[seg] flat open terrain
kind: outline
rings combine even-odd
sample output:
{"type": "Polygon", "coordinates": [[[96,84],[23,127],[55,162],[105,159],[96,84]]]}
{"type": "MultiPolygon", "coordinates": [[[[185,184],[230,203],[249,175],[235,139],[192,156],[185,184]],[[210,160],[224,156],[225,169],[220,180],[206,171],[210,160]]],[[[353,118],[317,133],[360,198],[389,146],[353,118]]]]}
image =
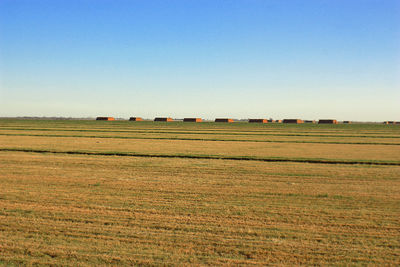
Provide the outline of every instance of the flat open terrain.
{"type": "Polygon", "coordinates": [[[229,124],[220,123],[71,121],[21,120],[1,119],[0,124],[0,264],[103,265],[161,264],[196,265],[235,264],[250,265],[280,264],[287,265],[305,264],[316,265],[400,265],[400,125],[322,125],[308,124],[298,125],[237,123],[229,124]]]}

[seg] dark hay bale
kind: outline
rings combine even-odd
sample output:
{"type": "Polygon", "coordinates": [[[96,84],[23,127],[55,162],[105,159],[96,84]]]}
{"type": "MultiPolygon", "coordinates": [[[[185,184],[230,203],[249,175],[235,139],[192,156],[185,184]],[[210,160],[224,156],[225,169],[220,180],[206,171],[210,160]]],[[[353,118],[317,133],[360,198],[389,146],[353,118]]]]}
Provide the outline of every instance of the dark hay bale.
{"type": "Polygon", "coordinates": [[[182,121],[187,122],[202,122],[202,119],[200,118],[184,118],[184,120],[182,121]]]}
{"type": "Polygon", "coordinates": [[[297,119],[285,119],[284,118],[283,123],[289,123],[298,124],[303,123],[303,120],[297,119]]]}
{"type": "Polygon", "coordinates": [[[140,117],[130,117],[129,121],[142,121],[144,120],[140,117]]]}
{"type": "Polygon", "coordinates": [[[113,117],[97,117],[96,120],[109,121],[113,121],[116,119],[113,117]]]}
{"type": "Polygon", "coordinates": [[[337,120],[333,119],[320,119],[318,122],[318,124],[336,124],[338,123],[337,120]]]}
{"type": "Polygon", "coordinates": [[[225,118],[217,118],[216,117],[215,122],[221,122],[230,123],[234,122],[233,119],[225,118]]]}
{"type": "Polygon", "coordinates": [[[249,119],[249,121],[247,122],[252,123],[268,123],[268,120],[264,119],[249,119]]]}
{"type": "Polygon", "coordinates": [[[172,118],[166,117],[157,117],[153,120],[155,121],[170,122],[174,121],[173,120],[172,118]]]}

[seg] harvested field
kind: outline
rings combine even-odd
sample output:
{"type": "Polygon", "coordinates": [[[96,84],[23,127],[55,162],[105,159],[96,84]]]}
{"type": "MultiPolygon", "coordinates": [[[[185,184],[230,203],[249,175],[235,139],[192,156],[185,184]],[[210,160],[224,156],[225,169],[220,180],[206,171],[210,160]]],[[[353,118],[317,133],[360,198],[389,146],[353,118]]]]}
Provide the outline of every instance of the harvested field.
{"type": "Polygon", "coordinates": [[[111,124],[93,121],[56,121],[0,120],[0,263],[7,265],[266,265],[399,265],[400,250],[400,126],[376,124],[365,125],[353,124],[324,125],[312,124],[187,123],[179,122],[165,123],[116,121],[111,124]]]}

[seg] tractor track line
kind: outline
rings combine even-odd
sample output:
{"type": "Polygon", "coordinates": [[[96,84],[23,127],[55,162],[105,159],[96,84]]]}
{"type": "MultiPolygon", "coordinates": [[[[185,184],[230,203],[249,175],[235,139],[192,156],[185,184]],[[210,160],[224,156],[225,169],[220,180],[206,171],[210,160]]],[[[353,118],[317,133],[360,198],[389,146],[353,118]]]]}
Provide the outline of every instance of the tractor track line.
{"type": "Polygon", "coordinates": [[[260,140],[238,139],[216,139],[198,138],[162,137],[143,137],[121,136],[101,136],[89,135],[85,136],[81,135],[52,135],[30,134],[14,134],[0,133],[0,136],[21,136],[44,137],[58,138],[57,137],[63,138],[67,137],[74,138],[93,138],[116,139],[122,139],[145,140],[171,140],[194,141],[209,141],[232,142],[245,142],[268,143],[294,143],[303,144],[301,143],[308,144],[338,144],[361,145],[400,145],[400,143],[385,143],[381,142],[377,143],[359,142],[340,142],[330,141],[326,142],[320,141],[301,141],[279,140],[260,140]]]}
{"type": "Polygon", "coordinates": [[[80,151],[64,151],[48,150],[38,149],[16,148],[0,148],[0,152],[16,152],[39,153],[59,154],[70,155],[81,155],[104,156],[138,157],[149,158],[171,158],[194,159],[208,159],[227,160],[250,161],[273,162],[287,162],[300,163],[323,164],[334,164],[357,165],[379,165],[400,166],[400,162],[369,161],[355,160],[344,160],[324,159],[302,158],[267,158],[239,156],[210,155],[201,155],[179,154],[149,154],[129,152],[102,152],[80,151]]]}
{"type": "Polygon", "coordinates": [[[0,130],[29,131],[43,131],[76,132],[86,132],[123,133],[129,133],[168,134],[190,134],[197,135],[195,134],[212,135],[227,135],[260,136],[283,136],[306,137],[332,137],[365,138],[400,138],[400,135],[381,135],[383,136],[375,135],[350,135],[318,134],[304,134],[292,133],[284,134],[280,133],[258,132],[257,133],[253,132],[211,132],[181,131],[169,131],[147,130],[107,130],[85,129],[53,129],[39,128],[35,129],[33,128],[29,129],[15,128],[7,128],[9,129],[0,128],[0,130]]]}

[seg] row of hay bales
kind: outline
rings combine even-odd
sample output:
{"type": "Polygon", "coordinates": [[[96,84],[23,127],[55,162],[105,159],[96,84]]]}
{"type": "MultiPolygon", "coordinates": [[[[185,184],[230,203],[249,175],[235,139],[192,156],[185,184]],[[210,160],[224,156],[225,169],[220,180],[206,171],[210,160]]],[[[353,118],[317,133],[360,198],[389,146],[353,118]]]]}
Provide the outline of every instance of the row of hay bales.
{"type": "MultiPolygon", "coordinates": [[[[338,121],[334,119],[321,119],[317,121],[315,120],[288,119],[281,120],[265,119],[249,119],[248,122],[251,123],[279,123],[300,124],[304,123],[333,124],[338,124],[338,121]]],[[[228,118],[216,118],[214,122],[234,123],[234,119],[228,118]]],[[[171,117],[157,117],[153,120],[155,121],[170,122],[174,121],[171,117]]],[[[184,118],[182,122],[203,122],[203,118],[184,118]]],[[[96,120],[107,121],[115,121],[115,117],[97,117],[96,120]]],[[[139,117],[130,117],[129,121],[143,121],[143,118],[139,117]]],[[[392,121],[384,121],[383,124],[400,124],[400,122],[392,121]]],[[[351,124],[351,121],[343,121],[342,124],[351,124]]]]}
{"type": "Polygon", "coordinates": [[[338,124],[338,121],[335,119],[322,119],[318,120],[318,122],[314,120],[310,120],[292,119],[285,119],[281,122],[285,123],[296,124],[310,123],[327,124],[338,124]]]}
{"type": "MultiPolygon", "coordinates": [[[[288,119],[281,120],[265,119],[249,119],[248,122],[251,123],[287,123],[292,124],[313,123],[317,123],[315,120],[288,119]]],[[[318,125],[319,124],[338,124],[337,120],[333,119],[322,119],[318,121],[318,125]]],[[[160,122],[170,122],[174,121],[172,118],[168,117],[156,117],[153,121],[160,122]]],[[[235,119],[227,118],[217,118],[216,117],[215,122],[229,123],[233,123],[235,119]]],[[[203,118],[185,118],[184,117],[183,122],[203,122],[203,118]]],[[[116,119],[113,117],[97,117],[96,120],[114,121],[116,119]]],[[[130,117],[129,121],[142,121],[144,120],[140,117],[130,117]]],[[[349,121],[345,121],[342,123],[352,123],[349,121]]],[[[396,122],[389,122],[386,124],[393,124],[396,122]]]]}
{"type": "MultiPolygon", "coordinates": [[[[321,119],[317,121],[315,120],[288,119],[281,120],[265,119],[249,119],[248,122],[251,123],[283,123],[294,124],[311,123],[316,124],[314,123],[323,124],[338,124],[338,121],[335,119],[321,119]]],[[[214,122],[233,123],[235,119],[227,118],[216,118],[214,122]]],[[[169,117],[156,117],[153,121],[170,122],[175,121],[169,117]]],[[[182,122],[203,122],[203,118],[184,118],[182,122]]],[[[107,121],[115,121],[115,117],[97,117],[96,120],[107,121]]],[[[143,118],[139,117],[130,117],[129,121],[143,121],[143,118]]],[[[384,121],[383,124],[400,124],[400,122],[392,121],[384,121]]],[[[351,121],[343,121],[342,124],[351,124],[351,121]]]]}

